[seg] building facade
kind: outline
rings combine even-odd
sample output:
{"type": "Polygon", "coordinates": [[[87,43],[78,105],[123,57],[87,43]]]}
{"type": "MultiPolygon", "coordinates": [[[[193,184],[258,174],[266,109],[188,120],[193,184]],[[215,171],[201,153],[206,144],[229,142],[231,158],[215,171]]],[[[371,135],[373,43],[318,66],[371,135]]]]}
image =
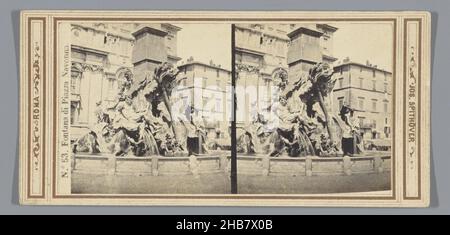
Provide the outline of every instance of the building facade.
{"type": "Polygon", "coordinates": [[[282,71],[287,71],[288,67],[286,58],[287,54],[289,39],[287,35],[289,29],[288,25],[280,24],[237,24],[235,30],[235,59],[236,69],[238,74],[236,83],[237,105],[236,113],[237,117],[237,125],[248,125],[251,121],[256,112],[261,112],[262,109],[267,108],[272,102],[273,94],[273,74],[282,71]]]}
{"type": "MultiPolygon", "coordinates": [[[[219,65],[214,64],[212,60],[208,64],[196,61],[191,57],[184,63],[178,67],[181,76],[185,77],[174,96],[176,98],[181,109],[193,108],[196,110],[196,114],[203,118],[208,134],[209,138],[224,138],[230,135],[231,111],[231,71],[223,68],[219,65]]],[[[179,112],[185,111],[181,110],[179,112]]]]}
{"type": "Polygon", "coordinates": [[[334,66],[335,74],[337,80],[332,94],[333,100],[333,112],[337,115],[343,105],[347,105],[355,111],[353,116],[359,123],[361,133],[364,139],[387,139],[391,138],[392,92],[392,73],[369,63],[364,64],[353,62],[347,58],[341,64],[334,66]]]}

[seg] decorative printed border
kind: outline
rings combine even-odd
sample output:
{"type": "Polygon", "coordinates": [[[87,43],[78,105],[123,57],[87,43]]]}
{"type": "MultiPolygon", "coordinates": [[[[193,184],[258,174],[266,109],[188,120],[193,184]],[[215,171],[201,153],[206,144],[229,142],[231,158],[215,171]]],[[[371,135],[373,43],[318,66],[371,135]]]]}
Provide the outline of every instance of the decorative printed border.
{"type": "Polygon", "coordinates": [[[28,127],[29,131],[28,136],[28,161],[27,194],[28,198],[45,198],[46,162],[46,154],[45,150],[46,140],[46,69],[46,17],[33,17],[28,19],[28,45],[27,43],[28,67],[28,127]],[[35,38],[33,32],[32,24],[40,21],[42,30],[39,33],[42,38],[35,38]],[[40,178],[42,183],[37,185],[33,181],[36,173],[41,174],[40,178]],[[37,190],[41,192],[37,194],[32,193],[35,186],[41,187],[37,190]]]}
{"type": "MultiPolygon", "coordinates": [[[[316,195],[312,196],[308,195],[244,195],[240,194],[220,195],[135,195],[67,195],[58,195],[56,191],[57,181],[56,177],[57,161],[57,144],[54,138],[53,172],[53,177],[52,192],[53,198],[64,199],[92,199],[96,198],[109,199],[299,199],[312,200],[323,199],[346,200],[396,200],[395,164],[396,160],[395,153],[395,144],[392,145],[392,171],[391,184],[392,196],[354,196],[316,195]]],[[[396,85],[396,71],[397,31],[397,18],[304,18],[288,19],[295,22],[310,21],[344,22],[348,21],[353,22],[378,22],[393,23],[393,94],[392,99],[396,100],[396,93],[395,89],[396,85]]],[[[232,23],[237,22],[249,22],[286,21],[286,19],[275,18],[271,19],[249,18],[230,18],[226,19],[220,18],[207,19],[199,18],[178,18],[174,19],[154,18],[124,18],[119,20],[124,22],[133,21],[145,21],[156,22],[160,21],[169,22],[176,22],[181,21],[185,22],[200,21],[213,21],[228,22],[232,23]]],[[[54,19],[53,23],[54,47],[54,67],[53,77],[58,77],[57,71],[58,63],[56,59],[58,55],[57,49],[58,45],[57,31],[59,22],[68,21],[118,21],[117,18],[83,17],[59,17],[54,19]]],[[[54,79],[54,101],[58,100],[57,93],[58,85],[58,81],[54,79]]],[[[58,112],[54,112],[54,123],[58,123],[58,112]]],[[[395,101],[393,103],[393,120],[395,120],[395,101]]],[[[54,102],[54,110],[58,110],[57,103],[59,102],[54,102]]],[[[395,141],[395,131],[393,131],[393,141],[395,141]]],[[[57,136],[56,127],[53,136],[57,136]]],[[[393,130],[395,130],[395,122],[393,122],[393,130]]]]}
{"type": "Polygon", "coordinates": [[[403,180],[403,200],[420,200],[422,195],[422,179],[421,175],[422,171],[421,152],[421,103],[422,55],[422,39],[423,35],[422,28],[422,19],[419,18],[415,19],[404,19],[404,36],[405,40],[404,47],[404,95],[404,121],[405,125],[404,132],[404,145],[403,168],[404,179],[403,180]],[[410,38],[410,31],[408,30],[410,25],[417,25],[417,34],[410,38]],[[408,186],[408,180],[418,183],[417,190],[408,186]],[[410,193],[418,195],[416,196],[410,196],[410,193]],[[417,174],[410,172],[417,170],[417,174]],[[409,177],[414,177],[413,179],[409,179],[409,177]]]}
{"type": "MultiPolygon", "coordinates": [[[[22,181],[21,189],[27,191],[26,196],[21,192],[21,203],[34,204],[83,204],[152,205],[186,205],[195,203],[199,205],[255,205],[264,206],[266,202],[271,205],[297,205],[307,206],[311,205],[332,206],[426,206],[428,197],[423,197],[424,191],[422,177],[422,163],[423,157],[429,157],[417,152],[418,178],[417,197],[407,193],[408,185],[406,171],[407,153],[407,128],[409,124],[407,117],[408,73],[407,60],[408,50],[408,23],[419,23],[418,35],[413,35],[418,38],[418,49],[414,49],[418,55],[418,82],[415,88],[419,98],[415,107],[417,124],[417,150],[421,152],[421,133],[425,134],[424,142],[428,141],[427,130],[421,131],[421,112],[429,110],[429,106],[422,108],[421,103],[422,98],[427,101],[428,97],[421,97],[422,61],[422,51],[423,35],[422,20],[429,20],[429,16],[422,12],[406,13],[392,13],[390,17],[379,14],[357,14],[349,16],[343,13],[336,12],[337,17],[312,17],[299,18],[292,15],[277,14],[273,17],[257,17],[257,13],[249,13],[245,19],[235,12],[226,18],[221,15],[191,15],[178,12],[165,13],[157,12],[140,12],[134,16],[121,12],[124,16],[119,16],[112,12],[105,12],[105,17],[92,17],[93,12],[85,12],[58,11],[54,12],[29,12],[22,13],[22,26],[28,25],[22,36],[22,42],[27,42],[26,55],[26,60],[22,59],[22,67],[27,62],[28,105],[33,104],[33,100],[43,94],[43,96],[34,108],[26,106],[28,131],[22,128],[21,134],[26,134],[28,150],[22,153],[24,143],[21,143],[21,169],[25,166],[26,172],[21,170],[21,177],[26,175],[28,180],[22,181]],[[56,140],[58,126],[58,76],[57,72],[58,60],[58,39],[57,35],[58,23],[69,21],[140,21],[155,22],[159,21],[172,22],[212,22],[227,23],[254,22],[267,23],[312,21],[333,22],[393,22],[393,92],[392,97],[393,105],[393,120],[392,125],[393,133],[391,183],[392,196],[371,194],[367,196],[363,194],[335,195],[244,195],[240,194],[220,195],[109,195],[58,195],[56,191],[57,151],[58,144],[56,140]],[[397,53],[402,51],[401,42],[397,42],[397,37],[401,20],[404,24],[403,37],[403,64],[404,88],[397,88],[404,91],[403,116],[403,147],[397,150],[396,141],[396,115],[397,85],[401,80],[396,79],[398,62],[397,53]],[[42,67],[38,64],[39,70],[32,75],[31,30],[32,21],[41,21],[43,26],[42,55],[42,67]],[[31,195],[33,180],[31,172],[32,160],[41,157],[42,161],[42,182],[41,186],[42,194],[36,195],[31,195]],[[50,82],[53,86],[53,96],[50,100],[54,103],[48,103],[52,108],[47,110],[47,70],[47,61],[52,61],[50,67],[53,71],[49,73],[50,82]],[[53,56],[52,60],[46,57],[47,50],[46,45],[48,41],[52,43],[51,49],[53,56]],[[51,149],[51,161],[46,162],[46,139],[51,149]],[[49,35],[51,40],[47,41],[47,19],[52,24],[53,28],[49,35]],[[47,136],[46,121],[50,122],[52,136],[47,136]],[[33,130],[44,135],[39,138],[32,138],[33,130]],[[403,171],[395,166],[398,162],[403,162],[403,171]],[[31,78],[40,72],[40,78],[32,82],[31,78]],[[42,89],[42,93],[36,90],[32,93],[32,85],[42,89]],[[395,157],[400,149],[403,155],[402,159],[395,157]],[[403,177],[403,182],[397,182],[397,174],[403,177]],[[51,177],[50,184],[46,184],[46,177],[51,177]],[[31,116],[36,111],[43,115],[37,116],[31,116]],[[46,166],[52,168],[50,173],[46,171],[46,166]],[[50,189],[50,198],[44,193],[50,189]],[[403,195],[397,194],[398,188],[403,195]],[[416,200],[406,204],[407,200],[416,200]],[[125,199],[142,199],[135,201],[125,199]],[[30,199],[47,199],[45,200],[32,200],[30,199]],[[47,121],[47,112],[50,116],[47,121]]],[[[422,95],[429,95],[427,91],[422,95]]]]}

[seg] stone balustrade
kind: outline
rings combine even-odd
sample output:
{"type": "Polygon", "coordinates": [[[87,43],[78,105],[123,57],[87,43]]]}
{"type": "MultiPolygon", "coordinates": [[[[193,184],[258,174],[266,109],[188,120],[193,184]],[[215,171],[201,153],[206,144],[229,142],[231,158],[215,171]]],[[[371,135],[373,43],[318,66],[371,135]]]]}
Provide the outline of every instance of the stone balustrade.
{"type": "Polygon", "coordinates": [[[251,156],[238,156],[238,174],[257,175],[261,175],[265,176],[270,175],[281,175],[304,176],[337,175],[349,175],[356,174],[379,173],[391,171],[391,159],[390,155],[385,155],[381,156],[343,157],[324,157],[310,156],[298,158],[286,157],[251,156]]]}
{"type": "MultiPolygon", "coordinates": [[[[159,156],[143,157],[119,157],[100,155],[85,155],[77,154],[72,159],[72,168],[74,172],[96,174],[123,175],[191,175],[198,176],[204,174],[224,173],[230,171],[230,155],[223,153],[212,156],[200,155],[201,156],[180,157],[163,157],[159,156]]],[[[273,175],[309,176],[332,175],[347,175],[358,174],[379,173],[390,171],[391,167],[391,158],[389,155],[375,156],[351,157],[322,157],[310,156],[298,158],[286,157],[272,157],[256,155],[254,156],[238,156],[238,174],[255,175],[260,175],[264,176],[273,175]]]]}
{"type": "Polygon", "coordinates": [[[96,174],[123,175],[151,175],[155,176],[162,175],[196,175],[212,173],[228,172],[230,157],[225,154],[213,156],[170,157],[153,156],[147,157],[120,157],[101,155],[88,155],[76,154],[72,159],[72,168],[73,172],[96,174]]]}

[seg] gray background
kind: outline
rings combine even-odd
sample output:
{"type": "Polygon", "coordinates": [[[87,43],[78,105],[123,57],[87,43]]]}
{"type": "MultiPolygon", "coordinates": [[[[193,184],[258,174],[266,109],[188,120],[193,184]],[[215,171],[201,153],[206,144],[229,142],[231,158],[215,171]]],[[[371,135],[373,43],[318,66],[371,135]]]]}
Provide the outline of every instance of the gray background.
{"type": "Polygon", "coordinates": [[[222,0],[218,1],[208,0],[163,0],[159,1],[141,0],[81,0],[73,1],[49,0],[17,0],[15,1],[2,1],[0,9],[0,27],[1,31],[0,44],[1,67],[0,100],[0,126],[0,214],[119,214],[279,214],[383,214],[387,213],[410,214],[448,214],[450,210],[450,192],[449,181],[450,177],[449,148],[450,111],[448,103],[448,97],[450,85],[449,72],[450,51],[448,43],[450,39],[450,2],[443,0],[376,0],[372,1],[354,0],[327,1],[321,0],[222,0]],[[378,209],[356,208],[281,208],[195,207],[77,207],[55,206],[18,206],[17,201],[18,150],[19,50],[19,11],[26,9],[37,9],[48,10],[52,9],[119,10],[367,10],[426,10],[432,12],[433,21],[432,42],[432,131],[431,207],[424,209],[390,209],[384,208],[378,209]]]}

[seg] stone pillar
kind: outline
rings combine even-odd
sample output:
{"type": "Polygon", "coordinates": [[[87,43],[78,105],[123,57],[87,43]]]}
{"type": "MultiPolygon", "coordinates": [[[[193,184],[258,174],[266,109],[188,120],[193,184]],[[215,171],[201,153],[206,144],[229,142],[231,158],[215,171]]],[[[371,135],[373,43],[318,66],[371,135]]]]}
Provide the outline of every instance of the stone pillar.
{"type": "Polygon", "coordinates": [[[74,172],[75,171],[77,166],[76,165],[76,158],[75,154],[72,154],[71,161],[71,172],[74,172]]]}
{"type": "Polygon", "coordinates": [[[373,164],[374,170],[376,173],[381,173],[383,172],[383,168],[382,164],[383,162],[380,156],[375,156],[373,160],[373,164]]]}
{"type": "Polygon", "coordinates": [[[189,155],[189,166],[191,173],[195,176],[193,177],[197,178],[199,177],[198,166],[198,161],[195,155],[191,155],[190,157],[189,155]]]}
{"type": "Polygon", "coordinates": [[[135,44],[133,48],[132,55],[132,62],[134,66],[134,79],[138,81],[144,79],[146,73],[153,73],[154,69],[159,65],[167,61],[167,50],[165,40],[167,33],[161,29],[160,25],[156,24],[155,25],[147,26],[141,28],[132,34],[135,38],[135,44]]]}
{"type": "Polygon", "coordinates": [[[264,176],[268,176],[270,172],[270,156],[266,155],[262,157],[262,168],[263,166],[262,175],[264,176]]]}
{"type": "Polygon", "coordinates": [[[116,156],[112,155],[109,155],[108,159],[106,165],[107,163],[107,174],[110,175],[115,175],[116,171],[116,156]]]}
{"type": "Polygon", "coordinates": [[[158,156],[153,156],[152,159],[151,168],[152,166],[152,174],[153,176],[157,176],[159,175],[158,166],[158,156]]]}
{"type": "Polygon", "coordinates": [[[352,168],[351,170],[352,165],[351,158],[348,156],[344,156],[343,159],[343,170],[344,174],[350,176],[348,175],[352,175],[352,168]]]}
{"type": "Polygon", "coordinates": [[[312,156],[306,156],[305,163],[305,170],[306,176],[310,177],[311,176],[313,175],[312,168],[312,156]]]}
{"type": "Polygon", "coordinates": [[[220,170],[226,172],[227,170],[228,161],[228,157],[225,155],[223,155],[219,157],[219,166],[220,170]]]}

